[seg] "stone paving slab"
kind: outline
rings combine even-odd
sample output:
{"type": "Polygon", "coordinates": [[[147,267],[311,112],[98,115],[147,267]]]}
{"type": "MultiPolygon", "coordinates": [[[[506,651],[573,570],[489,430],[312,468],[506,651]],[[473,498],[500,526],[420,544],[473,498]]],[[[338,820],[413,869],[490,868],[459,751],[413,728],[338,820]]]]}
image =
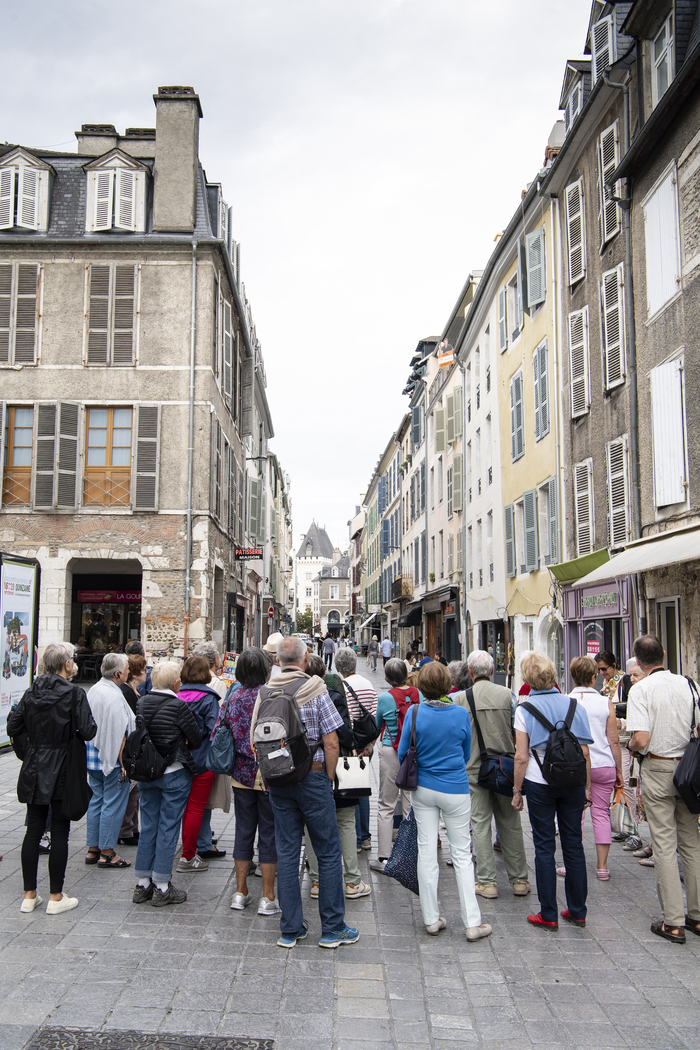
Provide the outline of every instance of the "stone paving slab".
{"type": "MultiPolygon", "coordinates": [[[[652,936],[649,922],[659,914],[653,869],[643,868],[615,843],[610,855],[611,881],[598,883],[589,821],[584,834],[589,873],[589,916],[585,930],[563,927],[554,934],[527,926],[526,914],[538,910],[536,896],[514,898],[500,856],[498,862],[499,899],[481,902],[484,919],[493,925],[493,937],[469,945],[465,940],[446,839],[440,852],[440,902],[449,927],[438,937],[426,936],[417,897],[368,867],[370,852],[359,855],[364,878],[372,887],[372,897],[348,902],[347,921],[361,928],[360,942],[331,952],[317,949],[321,923],[305,877],[302,891],[310,927],[308,939],[289,952],[277,947],[278,920],[228,908],[236,884],[232,871],[233,815],[214,812],[213,825],[227,857],[201,874],[178,876],[175,881],[189,892],[186,905],[159,910],[132,904],[133,875],[128,871],[104,872],[84,865],[84,822],[73,826],[65,890],[80,897],[80,907],[64,916],[21,915],[20,847],[24,831],[24,808],[16,802],[15,786],[19,764],[11,752],[0,753],[0,975],[0,1050],[20,1050],[44,1026],[62,1026],[114,1033],[135,1032],[274,1040],[278,1050],[389,1050],[412,1046],[439,1050],[570,1050],[575,1047],[674,1050],[700,1050],[700,939],[689,934],[684,948],[652,936]]],[[[46,858],[40,859],[39,893],[48,896],[46,858]]],[[[524,820],[531,880],[534,885],[532,840],[524,820]]],[[[261,894],[260,879],[251,876],[248,887],[256,900],[261,894]]],[[[372,828],[376,821],[376,794],[372,800],[372,828]]],[[[124,848],[124,855],[133,861],[136,850],[124,848]]]]}

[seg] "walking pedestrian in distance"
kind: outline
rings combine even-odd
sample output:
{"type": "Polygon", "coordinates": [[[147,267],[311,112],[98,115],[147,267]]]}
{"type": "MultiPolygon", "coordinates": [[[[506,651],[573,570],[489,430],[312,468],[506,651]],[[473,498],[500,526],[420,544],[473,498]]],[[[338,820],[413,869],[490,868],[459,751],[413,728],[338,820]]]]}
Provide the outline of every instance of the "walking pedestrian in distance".
{"type": "Polygon", "coordinates": [[[381,652],[383,660],[383,667],[386,667],[387,663],[392,657],[394,646],[387,634],[381,642],[381,652]]]}
{"type": "Polygon", "coordinates": [[[378,636],[373,635],[368,647],[368,656],[370,663],[371,672],[376,672],[376,668],[379,650],[378,636]]]}
{"type": "Polygon", "coordinates": [[[332,670],[333,657],[336,650],[336,646],[331,634],[328,632],[324,639],[322,648],[324,661],[328,671],[332,670]]]}

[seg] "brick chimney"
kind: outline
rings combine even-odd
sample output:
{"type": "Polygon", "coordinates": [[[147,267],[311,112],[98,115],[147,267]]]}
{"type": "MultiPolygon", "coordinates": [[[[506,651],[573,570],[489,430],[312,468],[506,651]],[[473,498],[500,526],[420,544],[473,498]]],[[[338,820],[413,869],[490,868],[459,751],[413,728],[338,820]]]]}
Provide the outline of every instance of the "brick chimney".
{"type": "Polygon", "coordinates": [[[192,233],[196,222],[196,184],[198,165],[199,120],[203,115],[199,98],[191,86],[165,86],[159,88],[154,100],[156,107],[156,140],[154,174],[154,232],[192,233]]]}

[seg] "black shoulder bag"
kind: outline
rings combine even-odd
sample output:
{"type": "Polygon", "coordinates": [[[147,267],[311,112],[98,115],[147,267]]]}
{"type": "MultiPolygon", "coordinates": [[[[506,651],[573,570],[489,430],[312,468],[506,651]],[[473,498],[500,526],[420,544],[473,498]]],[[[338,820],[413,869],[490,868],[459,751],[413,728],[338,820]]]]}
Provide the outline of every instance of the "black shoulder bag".
{"type": "Polygon", "coordinates": [[[92,794],[88,781],[87,766],[87,757],[85,743],[77,734],[75,709],[78,687],[73,686],[70,703],[70,736],[67,748],[66,761],[66,775],[62,801],[62,809],[65,816],[72,821],[78,821],[86,814],[92,794]]]}
{"type": "Polygon", "coordinates": [[[477,737],[481,760],[481,764],[478,775],[478,785],[492,791],[512,798],[514,782],[514,756],[502,755],[489,756],[486,748],[476,712],[473,688],[468,688],[465,695],[470,708],[477,737]]]}
{"type": "Polygon", "coordinates": [[[692,697],[692,710],[690,739],[682,758],[678,763],[673,779],[674,786],[690,812],[694,814],[700,814],[700,739],[698,735],[696,719],[696,706],[700,700],[696,683],[689,677],[687,677],[692,697]]]}
{"type": "Polygon", "coordinates": [[[355,751],[360,751],[364,750],[374,743],[380,737],[380,731],[373,716],[362,704],[353,688],[344,678],[343,686],[348,689],[358,704],[360,711],[360,716],[352,722],[355,751]]]}

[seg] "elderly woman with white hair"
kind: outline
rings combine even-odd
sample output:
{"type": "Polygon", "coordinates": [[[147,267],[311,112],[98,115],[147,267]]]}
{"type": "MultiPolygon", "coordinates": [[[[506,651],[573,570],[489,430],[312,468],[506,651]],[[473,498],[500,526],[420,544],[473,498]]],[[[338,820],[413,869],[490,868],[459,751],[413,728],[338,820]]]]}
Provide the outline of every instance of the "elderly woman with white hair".
{"type": "Polygon", "coordinates": [[[181,823],[189,797],[192,778],[197,770],[189,748],[198,748],[202,742],[201,732],[191,706],[177,697],[181,682],[179,665],[173,661],[165,661],[152,668],[152,691],[141,700],[138,707],[138,716],[146,727],[155,748],[168,763],[161,777],[154,781],[141,783],[141,830],[135,864],[137,883],[133,896],[134,904],[149,902],[156,907],[183,903],[188,895],[171,885],[172,871],[181,823]]]}
{"type": "Polygon", "coordinates": [[[117,855],[115,848],[129,797],[128,779],[122,761],[122,755],[126,737],[135,727],[134,716],[119,686],[128,678],[129,659],[125,654],[109,653],[102,659],[101,672],[102,678],[88,691],[87,698],[98,729],[93,742],[87,745],[88,779],[92,793],[87,814],[87,841],[88,851],[84,862],[89,865],[95,864],[102,869],[129,868],[130,862],[117,855]]]}

